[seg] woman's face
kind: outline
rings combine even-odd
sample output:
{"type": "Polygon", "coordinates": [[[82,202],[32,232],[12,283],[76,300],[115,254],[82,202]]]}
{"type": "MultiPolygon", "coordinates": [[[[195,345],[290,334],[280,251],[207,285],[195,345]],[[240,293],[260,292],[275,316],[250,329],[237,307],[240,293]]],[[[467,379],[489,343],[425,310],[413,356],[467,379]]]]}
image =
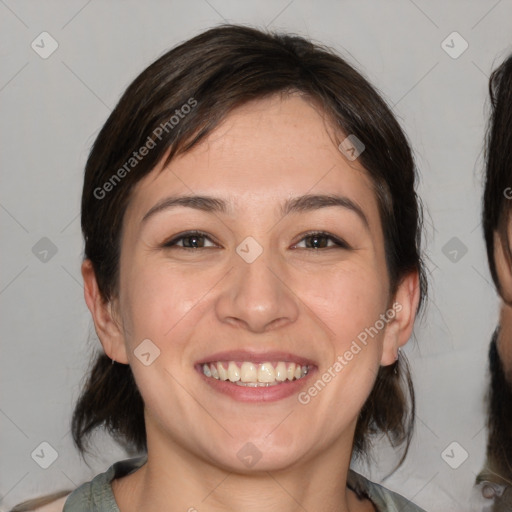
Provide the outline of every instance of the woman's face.
{"type": "Polygon", "coordinates": [[[157,168],[136,186],[124,219],[121,249],[119,298],[115,304],[122,340],[110,355],[120,362],[129,362],[144,400],[149,450],[170,446],[215,465],[241,471],[253,467],[265,470],[287,467],[336,447],[350,451],[357,415],[371,390],[380,364],[393,363],[399,338],[394,327],[400,305],[393,306],[385,260],[383,234],[371,182],[357,161],[349,162],[329,137],[323,117],[299,96],[277,97],[253,102],[234,111],[205,141],[164,168],[157,168]],[[217,381],[213,363],[220,374],[217,381]]]}

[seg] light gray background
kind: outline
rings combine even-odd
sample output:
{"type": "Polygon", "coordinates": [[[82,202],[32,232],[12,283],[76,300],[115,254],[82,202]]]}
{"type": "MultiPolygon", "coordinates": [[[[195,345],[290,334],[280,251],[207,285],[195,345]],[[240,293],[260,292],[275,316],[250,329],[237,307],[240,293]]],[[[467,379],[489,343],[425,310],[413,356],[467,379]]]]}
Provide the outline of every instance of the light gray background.
{"type": "MultiPolygon", "coordinates": [[[[22,499],[79,484],[125,455],[110,440],[101,438],[89,468],[77,457],[69,433],[70,413],[96,339],[84,300],[80,272],[82,245],[79,221],[80,197],[84,164],[92,141],[126,87],[141,70],[170,47],[220,22],[227,21],[298,32],[336,48],[369,77],[389,101],[413,143],[422,177],[420,191],[426,206],[426,248],[431,276],[430,305],[406,351],[412,363],[418,399],[417,428],[410,454],[404,466],[384,483],[431,511],[466,511],[472,483],[483,462],[486,436],[483,405],[489,340],[496,322],[498,304],[487,269],[480,223],[482,147],[487,111],[487,85],[489,72],[512,50],[512,1],[393,0],[389,1],[280,0],[274,1],[192,0],[177,2],[151,1],[44,1],[0,0],[1,76],[0,224],[2,232],[0,281],[2,341],[0,385],[0,491],[2,512],[22,499]],[[48,59],[42,59],[30,46],[42,31],[50,33],[60,46],[48,59]],[[440,43],[455,30],[470,44],[457,60],[447,55],[440,43]],[[30,456],[44,440],[58,451],[58,459],[45,471],[30,456]],[[57,247],[57,253],[44,263],[33,254],[32,247],[45,236],[57,247]],[[468,248],[464,257],[453,263],[442,250],[453,236],[468,248]],[[455,440],[458,444],[451,458],[458,460],[466,451],[470,457],[455,470],[440,455],[455,440]]],[[[378,468],[363,471],[378,481],[391,466],[389,449],[378,468]]]]}

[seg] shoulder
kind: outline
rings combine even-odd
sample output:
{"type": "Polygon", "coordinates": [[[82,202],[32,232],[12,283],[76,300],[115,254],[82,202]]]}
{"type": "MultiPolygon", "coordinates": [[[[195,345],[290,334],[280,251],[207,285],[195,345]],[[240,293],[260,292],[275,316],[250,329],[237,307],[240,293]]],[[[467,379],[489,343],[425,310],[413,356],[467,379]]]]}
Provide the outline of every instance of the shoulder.
{"type": "Polygon", "coordinates": [[[64,508],[64,505],[69,494],[52,502],[40,508],[36,508],[37,512],[62,512],[64,508]]]}
{"type": "Polygon", "coordinates": [[[374,503],[377,508],[378,512],[426,512],[404,497],[394,492],[387,489],[380,485],[370,481],[361,475],[350,469],[348,476],[347,483],[356,493],[361,494],[367,497],[374,503]]]}
{"type": "Polygon", "coordinates": [[[12,508],[10,512],[62,512],[67,498],[70,494],[72,492],[68,490],[52,494],[46,495],[25,501],[12,508]]]}
{"type": "Polygon", "coordinates": [[[107,512],[119,512],[112,489],[111,483],[115,478],[119,478],[135,471],[146,462],[146,456],[119,461],[110,466],[106,472],[99,474],[91,481],[83,484],[70,494],[66,500],[63,512],[81,512],[101,510],[107,512]]]}

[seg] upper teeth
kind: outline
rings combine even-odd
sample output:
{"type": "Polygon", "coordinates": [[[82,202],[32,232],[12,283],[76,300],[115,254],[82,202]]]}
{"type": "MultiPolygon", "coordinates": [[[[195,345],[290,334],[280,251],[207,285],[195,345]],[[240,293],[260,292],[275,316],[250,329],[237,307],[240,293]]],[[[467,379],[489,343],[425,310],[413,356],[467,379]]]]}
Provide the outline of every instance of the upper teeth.
{"type": "Polygon", "coordinates": [[[203,373],[208,377],[212,377],[218,380],[227,380],[240,385],[248,385],[262,383],[266,385],[276,384],[287,380],[291,381],[305,376],[308,372],[308,366],[303,366],[290,362],[279,362],[275,363],[267,362],[262,363],[242,362],[240,365],[233,361],[226,362],[220,361],[218,362],[206,363],[202,366],[203,373]]]}

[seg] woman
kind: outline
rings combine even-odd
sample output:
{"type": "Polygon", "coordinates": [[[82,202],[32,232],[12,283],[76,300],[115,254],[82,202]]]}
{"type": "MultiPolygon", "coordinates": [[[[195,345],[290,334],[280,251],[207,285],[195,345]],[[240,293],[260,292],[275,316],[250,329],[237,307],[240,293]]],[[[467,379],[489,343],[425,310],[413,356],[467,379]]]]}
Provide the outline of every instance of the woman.
{"type": "Polygon", "coordinates": [[[484,468],[477,477],[474,501],[476,510],[491,510],[495,512],[512,510],[512,411],[510,406],[512,398],[512,256],[510,239],[511,221],[512,179],[511,159],[512,153],[512,133],[510,129],[512,118],[512,55],[492,73],[489,85],[492,111],[488,132],[486,154],[486,177],[484,197],[483,222],[490,271],[501,299],[500,323],[493,335],[489,350],[489,364],[491,379],[488,397],[488,427],[487,460],[484,468]]]}
{"type": "Polygon", "coordinates": [[[141,457],[119,462],[66,498],[64,511],[280,510],[419,511],[419,507],[348,469],[353,458],[367,455],[374,435],[384,433],[394,446],[409,445],[414,421],[414,393],[406,363],[399,350],[409,339],[426,286],[420,254],[421,216],[415,189],[416,170],[407,140],[388,107],[365,79],[335,53],[296,36],[270,34],[246,27],[226,25],[207,31],[171,50],[146,69],[129,87],[97,137],[87,163],[82,200],[82,224],[86,253],[82,268],[86,299],[102,346],[73,415],[73,437],[82,453],[89,434],[100,425],[141,453],[141,457]]]}

